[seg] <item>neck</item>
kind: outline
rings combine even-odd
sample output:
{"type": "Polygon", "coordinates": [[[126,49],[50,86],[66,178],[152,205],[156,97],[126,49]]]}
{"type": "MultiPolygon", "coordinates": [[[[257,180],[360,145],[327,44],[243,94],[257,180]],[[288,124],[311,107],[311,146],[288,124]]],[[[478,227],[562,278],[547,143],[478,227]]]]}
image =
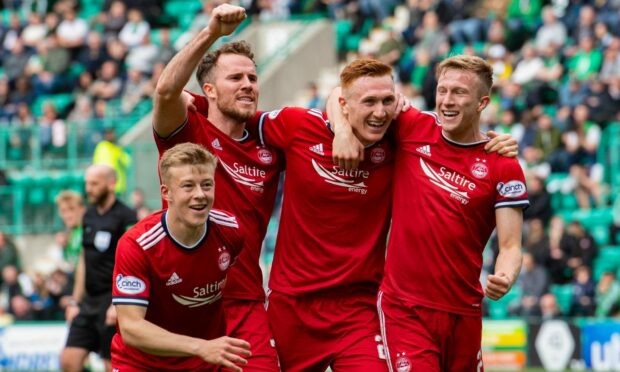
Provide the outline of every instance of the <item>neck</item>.
{"type": "Polygon", "coordinates": [[[230,117],[222,113],[221,111],[214,107],[216,103],[209,103],[208,117],[209,121],[214,125],[221,131],[226,134],[230,137],[234,139],[238,139],[242,137],[244,133],[245,127],[245,122],[241,122],[230,117]]]}
{"type": "Polygon", "coordinates": [[[166,216],[166,224],[169,232],[175,240],[184,245],[190,247],[194,246],[202,237],[204,235],[206,227],[206,223],[199,226],[192,226],[187,224],[180,218],[178,213],[173,209],[168,209],[166,216]]]}
{"type": "Polygon", "coordinates": [[[107,212],[112,206],[115,202],[116,201],[116,197],[114,193],[111,193],[106,199],[104,202],[96,206],[97,211],[99,214],[103,214],[107,212]]]}
{"type": "Polygon", "coordinates": [[[467,131],[457,132],[449,132],[445,130],[442,130],[443,135],[448,139],[454,142],[465,144],[479,142],[488,138],[480,131],[480,127],[478,123],[474,124],[467,131]]]}

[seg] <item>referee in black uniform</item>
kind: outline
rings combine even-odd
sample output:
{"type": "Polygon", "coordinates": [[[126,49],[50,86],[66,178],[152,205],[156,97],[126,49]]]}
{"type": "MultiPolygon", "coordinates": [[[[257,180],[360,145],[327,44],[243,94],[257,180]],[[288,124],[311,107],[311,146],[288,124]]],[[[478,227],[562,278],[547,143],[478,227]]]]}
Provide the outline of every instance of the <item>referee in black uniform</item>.
{"type": "Polygon", "coordinates": [[[116,315],[115,308],[111,305],[112,279],[117,243],[126,230],[137,222],[136,213],[116,198],[115,192],[116,176],[114,169],[106,165],[91,165],[86,172],[86,192],[90,204],[83,218],[83,249],[78,263],[72,300],[66,311],[66,317],[70,327],[66,345],[61,354],[61,367],[64,372],[82,371],[86,359],[91,351],[97,352],[104,361],[107,371],[111,371],[110,356],[110,347],[112,338],[115,332],[116,315]]]}

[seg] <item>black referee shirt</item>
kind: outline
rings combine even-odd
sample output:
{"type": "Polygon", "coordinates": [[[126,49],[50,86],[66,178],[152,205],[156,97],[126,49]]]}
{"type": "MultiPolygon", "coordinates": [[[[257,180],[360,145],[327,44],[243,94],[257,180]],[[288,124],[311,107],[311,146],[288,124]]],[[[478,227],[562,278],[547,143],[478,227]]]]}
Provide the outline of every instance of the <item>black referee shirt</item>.
{"type": "Polygon", "coordinates": [[[137,222],[136,212],[117,199],[112,207],[103,215],[99,214],[95,206],[89,206],[83,218],[83,245],[85,261],[85,281],[86,293],[90,296],[95,296],[106,293],[112,293],[112,279],[117,243],[126,230],[137,222]]]}

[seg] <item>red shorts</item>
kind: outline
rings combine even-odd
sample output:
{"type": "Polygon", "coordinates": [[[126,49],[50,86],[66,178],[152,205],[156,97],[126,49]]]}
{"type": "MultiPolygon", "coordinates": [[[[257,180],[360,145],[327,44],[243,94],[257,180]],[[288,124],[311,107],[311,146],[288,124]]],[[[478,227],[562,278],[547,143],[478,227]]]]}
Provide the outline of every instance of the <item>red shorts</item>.
{"type": "Polygon", "coordinates": [[[272,343],[273,337],[270,330],[264,303],[256,301],[226,299],[225,297],[224,302],[227,330],[227,334],[231,337],[242,339],[250,343],[252,356],[247,358],[248,364],[242,367],[244,371],[268,371],[270,372],[279,370],[276,351],[272,343]]]}
{"type": "Polygon", "coordinates": [[[273,292],[269,295],[268,310],[268,317],[276,342],[276,346],[283,372],[324,372],[328,366],[335,372],[352,371],[376,372],[387,372],[387,366],[383,353],[383,347],[375,305],[376,297],[373,293],[367,291],[362,294],[353,292],[324,295],[313,294],[295,297],[273,292]]]}
{"type": "Polygon", "coordinates": [[[391,371],[407,372],[411,370],[422,372],[438,372],[442,371],[459,372],[484,372],[481,351],[482,317],[460,315],[418,306],[410,306],[380,291],[377,303],[386,356],[391,371]]]}

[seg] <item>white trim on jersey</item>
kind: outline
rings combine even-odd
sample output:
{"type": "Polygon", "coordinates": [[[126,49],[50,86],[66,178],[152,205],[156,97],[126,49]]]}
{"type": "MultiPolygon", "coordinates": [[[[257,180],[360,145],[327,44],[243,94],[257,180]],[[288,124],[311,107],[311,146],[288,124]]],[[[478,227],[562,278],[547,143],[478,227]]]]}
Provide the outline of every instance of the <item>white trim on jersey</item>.
{"type": "Polygon", "coordinates": [[[226,226],[237,228],[239,227],[236,217],[225,212],[220,210],[216,210],[212,209],[209,214],[209,220],[215,223],[226,226]]]}
{"type": "Polygon", "coordinates": [[[433,117],[434,118],[437,125],[441,126],[441,121],[440,123],[439,117],[437,113],[433,111],[420,111],[420,113],[428,115],[433,117]]]}
{"type": "Polygon", "coordinates": [[[268,112],[264,112],[260,115],[258,129],[259,139],[260,143],[264,146],[267,146],[266,142],[265,144],[264,133],[264,125],[265,117],[270,113],[268,112]]]}
{"type": "Polygon", "coordinates": [[[530,205],[529,200],[515,200],[513,201],[506,200],[495,203],[495,208],[510,207],[527,207],[530,205]]]}
{"type": "Polygon", "coordinates": [[[381,303],[383,295],[383,291],[379,291],[377,299],[377,308],[380,324],[380,330],[382,338],[386,360],[388,367],[389,372],[393,372],[392,361],[391,362],[390,352],[388,347],[386,330],[385,321],[385,315],[382,309],[381,303]]]}
{"type": "Polygon", "coordinates": [[[311,115],[319,118],[323,122],[326,127],[328,127],[328,123],[323,117],[323,115],[321,111],[317,109],[310,109],[306,111],[308,112],[307,113],[311,115]]]}
{"type": "Polygon", "coordinates": [[[162,226],[161,230],[158,230],[159,233],[155,237],[152,241],[147,244],[145,241],[145,245],[141,244],[142,249],[146,251],[163,239],[166,235],[166,233],[162,226]]]}
{"type": "Polygon", "coordinates": [[[159,222],[146,232],[141,235],[137,240],[136,238],[136,242],[140,243],[150,235],[154,233],[157,230],[162,227],[162,226],[161,222],[159,222]]]}
{"type": "Polygon", "coordinates": [[[113,305],[134,305],[147,306],[149,305],[149,301],[145,299],[133,298],[117,297],[113,297],[112,302],[113,305]]]}

